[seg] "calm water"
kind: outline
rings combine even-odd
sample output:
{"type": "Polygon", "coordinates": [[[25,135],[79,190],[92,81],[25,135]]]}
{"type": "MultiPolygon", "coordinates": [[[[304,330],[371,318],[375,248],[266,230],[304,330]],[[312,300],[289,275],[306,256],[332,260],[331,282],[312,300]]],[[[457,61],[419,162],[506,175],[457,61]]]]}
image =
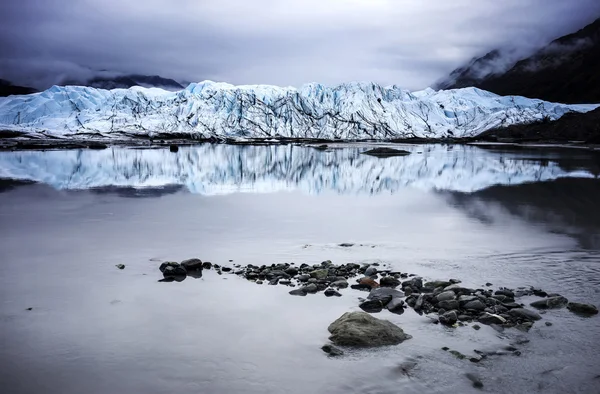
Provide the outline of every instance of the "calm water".
{"type": "Polygon", "coordinates": [[[324,152],[309,147],[204,145],[171,151],[117,148],[97,151],[0,152],[0,178],[0,201],[0,390],[5,393],[435,393],[475,391],[464,373],[480,374],[486,392],[600,393],[600,317],[580,318],[563,309],[546,313],[543,319],[554,323],[550,328],[539,322],[527,335],[512,329],[499,334],[490,327],[446,329],[409,310],[404,315],[378,314],[398,324],[414,338],[396,347],[353,352],[343,359],[328,359],[319,347],[328,340],[327,326],[342,314],[357,308],[359,292],[347,289],[340,298],[288,296],[286,287],[252,284],[233,275],[218,276],[213,270],[179,283],[158,283],[160,261],[195,257],[221,264],[270,264],[276,262],[378,262],[431,279],[460,278],[468,286],[538,286],[571,299],[600,305],[600,158],[592,151],[545,149],[536,150],[433,145],[401,147],[413,151],[408,157],[378,159],[359,154],[365,147],[347,146],[324,152]],[[478,364],[456,359],[439,349],[444,345],[471,355],[474,349],[500,348],[524,336],[531,342],[520,346],[522,356],[493,356],[478,364]],[[418,365],[408,376],[397,371],[399,363],[415,359],[418,365]],[[336,246],[344,241],[357,244],[350,248],[336,246]],[[123,272],[114,267],[119,262],[127,265],[123,272]]]}

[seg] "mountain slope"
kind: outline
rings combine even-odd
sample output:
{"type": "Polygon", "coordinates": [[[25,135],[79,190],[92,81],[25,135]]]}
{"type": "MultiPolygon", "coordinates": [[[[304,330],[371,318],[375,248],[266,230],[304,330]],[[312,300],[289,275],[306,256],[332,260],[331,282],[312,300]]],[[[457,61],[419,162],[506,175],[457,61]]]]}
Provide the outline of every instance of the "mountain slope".
{"type": "Polygon", "coordinates": [[[509,96],[503,97],[475,88],[470,88],[436,92],[431,89],[412,93],[394,86],[384,87],[371,83],[350,83],[332,87],[315,84],[306,85],[299,89],[264,85],[240,86],[205,81],[197,84],[191,84],[184,90],[177,92],[136,87],[128,89],[107,90],[84,87],[54,87],[38,94],[0,99],[0,129],[69,137],[79,133],[98,134],[115,138],[134,135],[151,137],[159,133],[185,134],[192,138],[226,137],[343,139],[348,140],[367,139],[472,137],[488,129],[543,120],[556,120],[569,111],[589,111],[597,106],[571,106],[509,96]]]}
{"type": "Polygon", "coordinates": [[[440,88],[449,89],[467,86],[473,86],[502,95],[517,95],[541,99],[554,102],[577,103],[600,103],[600,33],[600,18],[594,22],[575,33],[557,39],[527,58],[519,61],[505,73],[489,72],[482,72],[482,70],[493,70],[497,63],[510,61],[510,56],[502,55],[502,51],[493,51],[481,58],[472,60],[468,65],[452,72],[449,77],[436,85],[440,88]]]}
{"type": "Polygon", "coordinates": [[[63,85],[87,86],[102,89],[126,89],[134,86],[151,87],[155,87],[171,91],[183,89],[185,87],[172,79],[164,78],[157,75],[150,76],[137,74],[130,75],[110,76],[96,76],[86,81],[68,80],[63,85]]]}
{"type": "Polygon", "coordinates": [[[12,95],[21,95],[35,93],[36,91],[35,89],[27,87],[13,85],[12,83],[4,79],[0,79],[0,97],[4,97],[12,95]]]}

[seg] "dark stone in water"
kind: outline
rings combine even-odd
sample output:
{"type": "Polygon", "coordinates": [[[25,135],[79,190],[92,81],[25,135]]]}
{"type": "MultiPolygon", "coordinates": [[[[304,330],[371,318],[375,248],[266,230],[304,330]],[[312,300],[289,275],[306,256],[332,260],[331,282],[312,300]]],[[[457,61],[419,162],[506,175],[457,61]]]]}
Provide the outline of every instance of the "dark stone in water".
{"type": "Polygon", "coordinates": [[[352,243],[342,243],[337,246],[344,247],[351,247],[355,245],[352,243]]]}
{"type": "Polygon", "coordinates": [[[386,305],[386,309],[392,313],[399,314],[403,314],[404,312],[404,301],[397,297],[395,297],[386,305]]]}
{"type": "Polygon", "coordinates": [[[392,298],[392,296],[386,296],[388,297],[384,300],[379,299],[377,300],[369,300],[365,301],[360,304],[359,305],[360,308],[366,312],[371,313],[377,313],[381,312],[383,308],[392,298]]]}
{"type": "Polygon", "coordinates": [[[456,300],[445,300],[447,301],[442,301],[437,304],[437,307],[443,309],[450,311],[450,310],[454,310],[459,309],[459,302],[456,300]]]}
{"type": "Polygon", "coordinates": [[[368,277],[377,274],[378,271],[376,267],[374,266],[370,266],[365,270],[364,275],[368,277]]]}
{"type": "Polygon", "coordinates": [[[324,291],[325,296],[329,297],[334,296],[340,297],[343,295],[333,289],[330,288],[324,291]]]}
{"type": "Polygon", "coordinates": [[[399,280],[392,276],[387,276],[380,279],[380,286],[385,287],[395,288],[399,286],[401,282],[399,280]]]}
{"type": "Polygon", "coordinates": [[[405,156],[410,154],[410,152],[403,150],[399,150],[391,148],[383,147],[379,147],[381,148],[377,148],[362,152],[360,153],[373,156],[381,158],[384,158],[398,156],[405,156]]]}
{"type": "Polygon", "coordinates": [[[558,296],[556,297],[552,297],[540,300],[530,303],[530,307],[531,306],[538,309],[557,309],[565,307],[568,303],[568,299],[562,296],[558,296]]]}
{"type": "Polygon", "coordinates": [[[483,384],[479,376],[473,373],[468,373],[464,375],[472,382],[474,388],[483,388],[483,384]]]}
{"type": "Polygon", "coordinates": [[[325,344],[327,345],[323,345],[321,349],[330,356],[335,357],[344,355],[344,352],[340,349],[335,346],[330,344],[325,344]]]}
{"type": "Polygon", "coordinates": [[[373,300],[379,300],[385,302],[384,306],[391,301],[391,298],[399,298],[404,296],[404,293],[400,291],[388,288],[376,288],[371,291],[366,299],[373,300]]]}
{"type": "Polygon", "coordinates": [[[463,305],[463,308],[469,310],[483,311],[486,307],[484,303],[481,301],[477,299],[477,300],[470,301],[463,305]]]}
{"type": "Polygon", "coordinates": [[[439,317],[439,322],[445,325],[450,326],[454,325],[457,322],[458,318],[456,311],[449,311],[440,316],[439,317]]]}
{"type": "Polygon", "coordinates": [[[202,270],[203,268],[203,263],[200,259],[194,258],[190,259],[188,259],[181,262],[181,266],[183,266],[186,270],[187,271],[195,271],[202,270]]]}
{"type": "Polygon", "coordinates": [[[507,297],[514,298],[515,296],[514,292],[508,289],[500,289],[494,292],[495,295],[503,295],[507,297]]]}
{"type": "Polygon", "coordinates": [[[508,312],[510,316],[520,319],[524,320],[533,321],[540,320],[542,317],[537,313],[531,310],[524,308],[514,308],[516,309],[512,309],[508,312]]]}
{"type": "Polygon", "coordinates": [[[211,269],[212,265],[212,263],[210,262],[204,262],[202,265],[203,269],[211,269]]]}
{"type": "Polygon", "coordinates": [[[175,277],[179,276],[184,277],[188,274],[185,268],[177,263],[169,262],[171,263],[162,263],[166,265],[165,266],[161,265],[161,270],[165,278],[168,277],[175,277]]]}
{"type": "Polygon", "coordinates": [[[300,289],[296,289],[289,292],[290,295],[299,296],[306,296],[307,294],[307,292],[302,288],[298,288],[300,289]]]}
{"type": "Polygon", "coordinates": [[[179,149],[177,145],[172,144],[172,145],[169,146],[170,153],[171,152],[178,152],[179,149]]]}
{"type": "Polygon", "coordinates": [[[123,270],[125,267],[125,265],[123,264],[117,264],[116,267],[121,270],[123,270]]]}
{"type": "Polygon", "coordinates": [[[574,302],[569,302],[567,306],[568,309],[572,312],[582,315],[589,316],[593,315],[598,314],[598,310],[597,307],[591,304],[578,303],[574,302]]]}

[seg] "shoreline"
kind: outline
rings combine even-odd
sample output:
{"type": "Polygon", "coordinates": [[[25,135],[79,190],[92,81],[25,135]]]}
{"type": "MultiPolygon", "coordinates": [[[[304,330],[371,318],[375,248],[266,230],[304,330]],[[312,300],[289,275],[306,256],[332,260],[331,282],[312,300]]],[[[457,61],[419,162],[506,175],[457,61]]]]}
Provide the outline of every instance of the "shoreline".
{"type": "Polygon", "coordinates": [[[484,148],[491,147],[531,148],[542,149],[562,148],[594,150],[600,150],[600,144],[581,141],[535,140],[526,140],[506,138],[455,138],[429,139],[419,138],[380,140],[379,139],[347,140],[314,139],[304,138],[253,138],[249,139],[235,138],[183,138],[177,135],[171,137],[163,136],[156,138],[141,137],[119,138],[38,138],[23,134],[16,134],[12,137],[7,136],[6,132],[0,130],[0,151],[55,150],[84,149],[93,149],[100,150],[115,147],[146,148],[151,149],[170,148],[211,144],[259,146],[282,145],[293,145],[304,146],[324,150],[333,145],[412,145],[429,144],[470,145],[484,148]]]}

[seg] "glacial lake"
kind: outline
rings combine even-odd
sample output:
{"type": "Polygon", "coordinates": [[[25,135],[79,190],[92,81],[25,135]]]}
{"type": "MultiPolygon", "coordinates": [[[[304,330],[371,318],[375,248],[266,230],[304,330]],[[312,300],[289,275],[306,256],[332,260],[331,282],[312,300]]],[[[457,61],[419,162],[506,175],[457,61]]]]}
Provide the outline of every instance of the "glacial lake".
{"type": "MultiPolygon", "coordinates": [[[[203,393],[478,393],[464,374],[476,373],[484,384],[483,393],[599,393],[600,381],[600,316],[583,318],[565,309],[547,311],[528,333],[509,328],[501,333],[488,326],[448,328],[431,322],[438,315],[420,316],[409,308],[401,316],[384,311],[374,316],[395,322],[414,338],[393,347],[349,351],[343,358],[330,358],[319,348],[328,341],[328,325],[347,311],[358,311],[358,298],[367,294],[350,288],[341,290],[342,296],[327,298],[321,293],[300,297],[289,296],[290,287],[259,285],[232,274],[205,270],[201,278],[188,278],[182,282],[160,283],[159,263],[196,257],[220,265],[289,263],[376,263],[431,280],[457,278],[466,286],[480,288],[490,281],[496,287],[532,286],[563,295],[570,300],[600,305],[600,152],[582,149],[449,145],[395,145],[412,153],[408,156],[380,159],[362,154],[367,145],[332,145],[326,150],[290,145],[251,146],[206,144],[170,150],[113,147],[103,150],[0,151],[0,347],[0,391],[4,393],[203,393]],[[440,350],[444,345],[470,356],[475,349],[501,349],[516,341],[520,354],[498,354],[475,364],[440,350]],[[408,361],[417,363],[407,374],[398,367],[408,361]]],[[[516,301],[527,304],[537,297],[523,297],[516,301]]]]}

